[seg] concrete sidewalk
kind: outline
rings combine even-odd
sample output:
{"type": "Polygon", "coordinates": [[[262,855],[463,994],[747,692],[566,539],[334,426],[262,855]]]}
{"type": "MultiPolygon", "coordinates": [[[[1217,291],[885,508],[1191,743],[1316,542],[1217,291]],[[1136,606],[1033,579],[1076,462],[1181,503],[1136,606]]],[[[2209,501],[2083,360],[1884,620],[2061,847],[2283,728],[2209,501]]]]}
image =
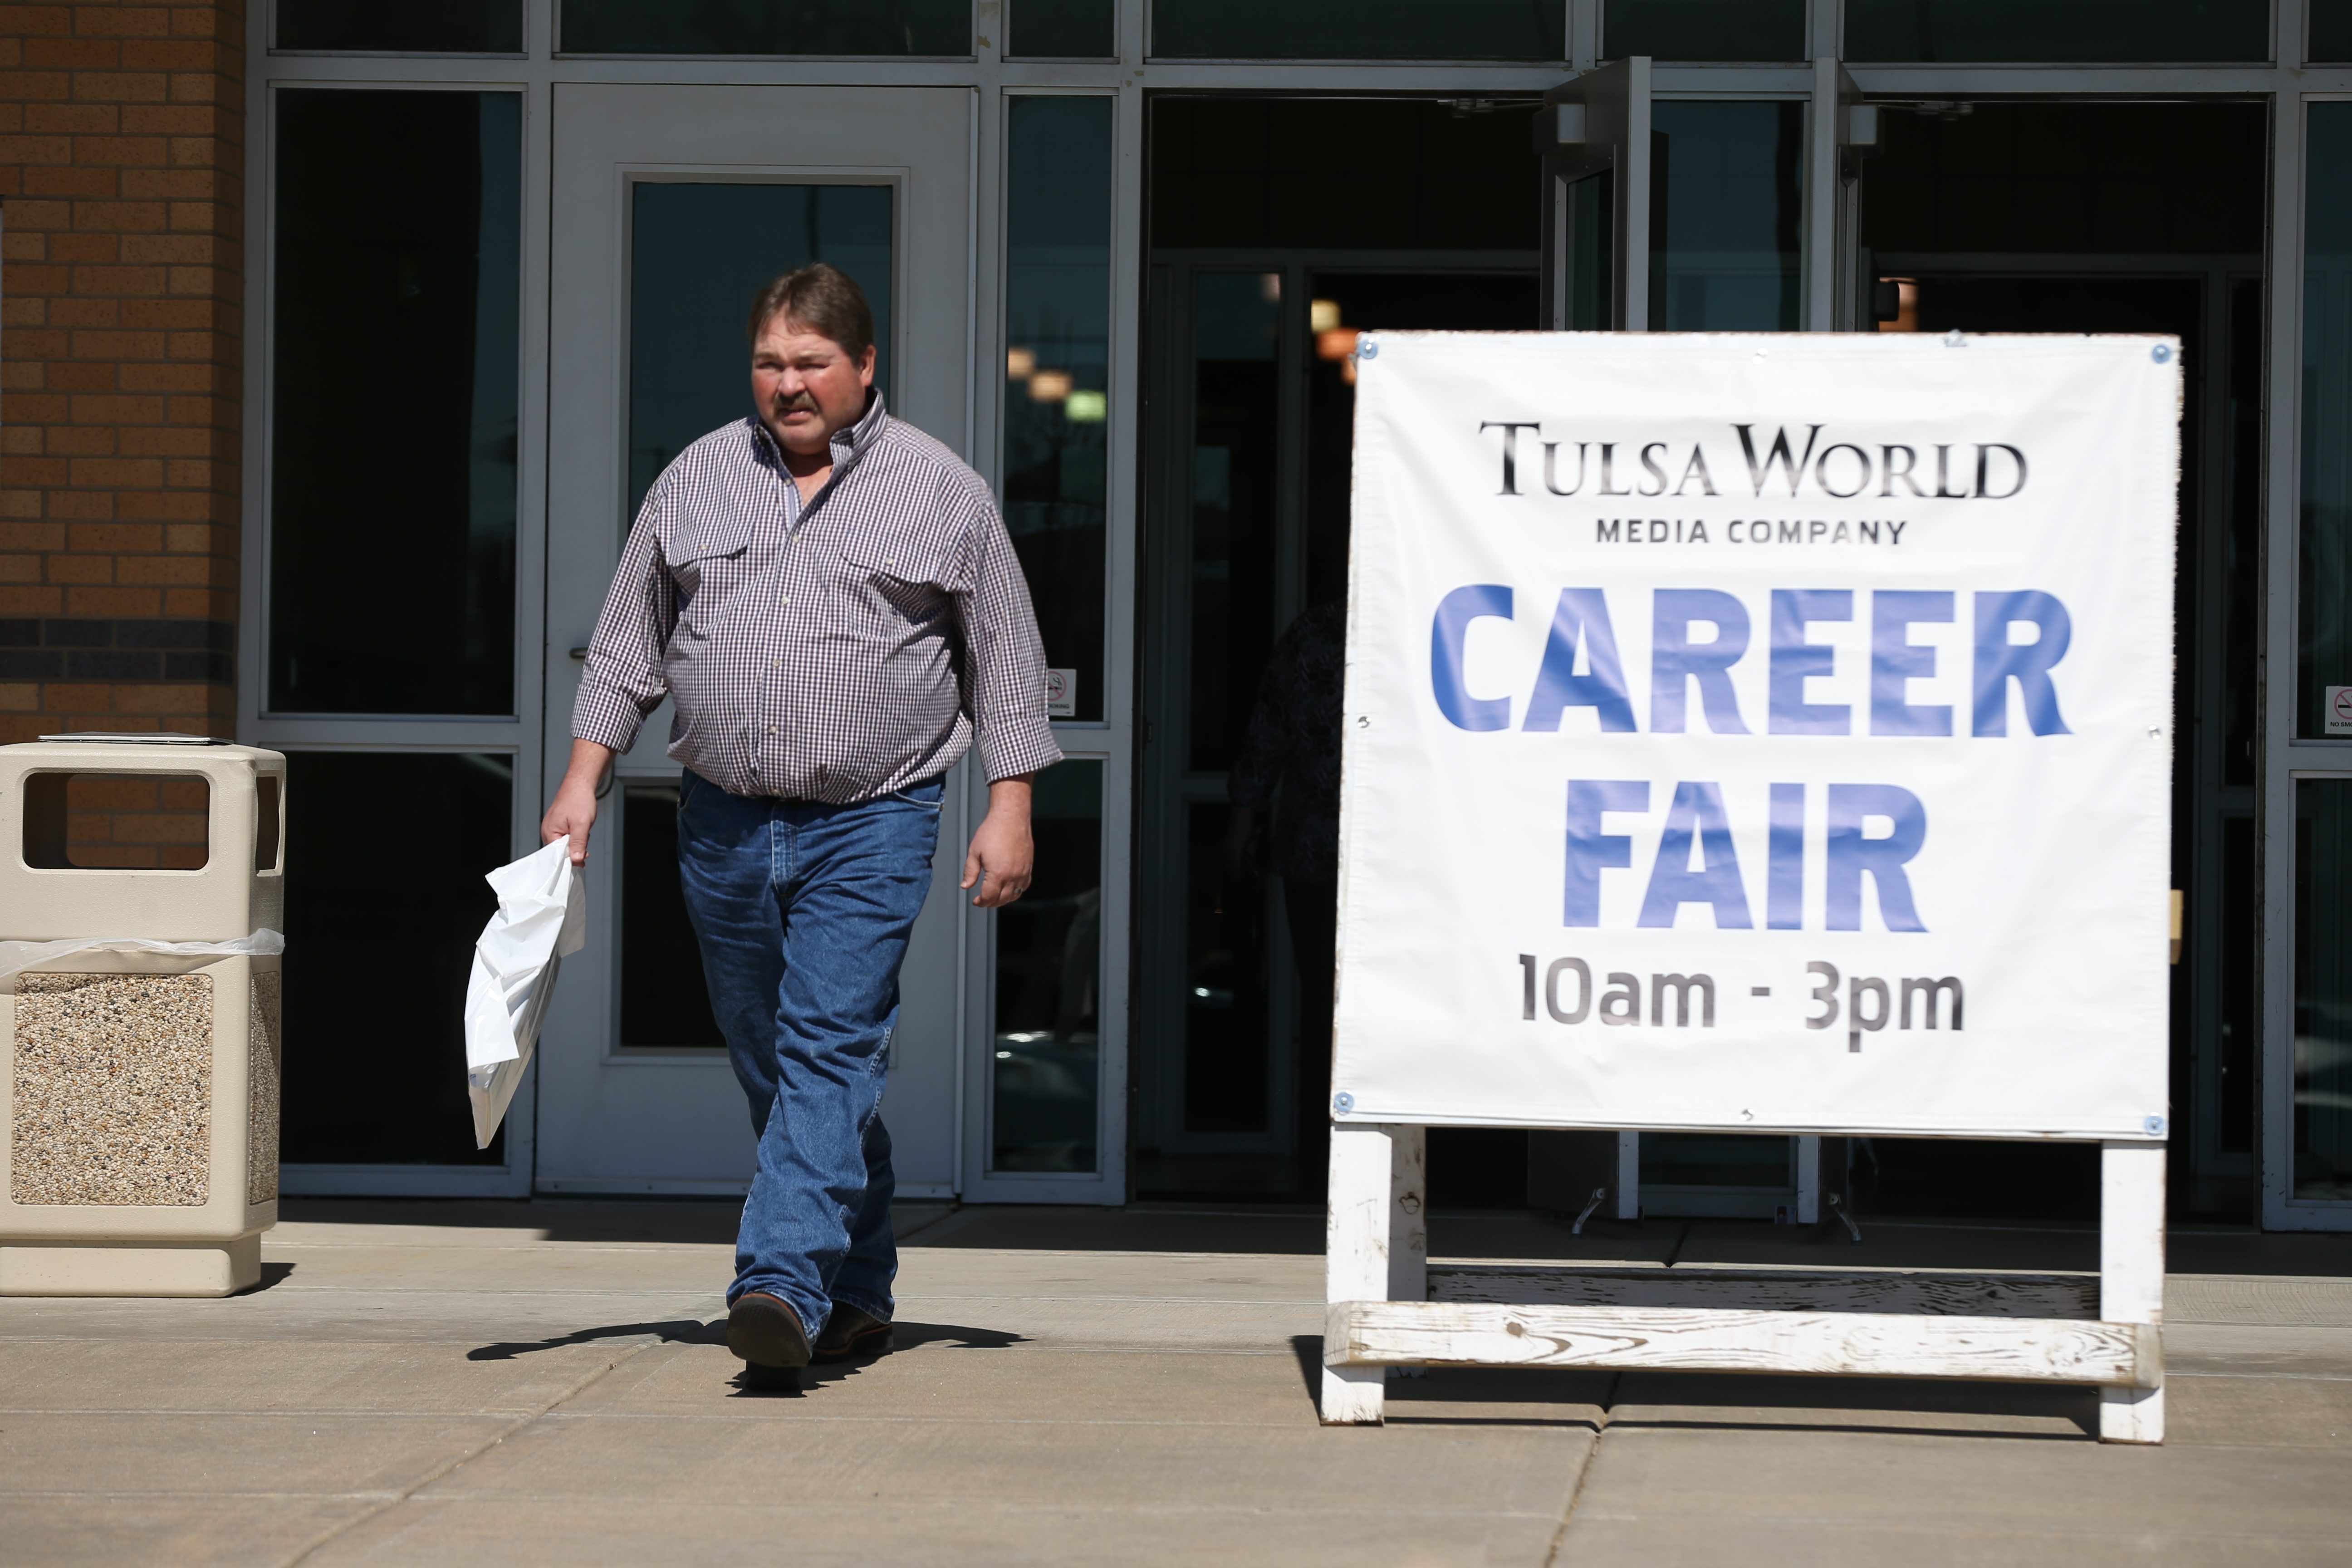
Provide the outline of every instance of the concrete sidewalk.
{"type": "MultiPolygon", "coordinates": [[[[903,1210],[899,1354],[861,1366],[814,1370],[801,1395],[745,1394],[717,1332],[735,1212],[729,1205],[292,1203],[266,1244],[265,1288],[230,1301],[0,1300],[0,1563],[2352,1563],[2352,1239],[2176,1233],[2167,1336],[2171,1437],[2160,1450],[2097,1445],[2093,1394],[1988,1385],[1460,1370],[1397,1382],[1385,1429],[1321,1429],[1311,1403],[1321,1323],[1318,1216],[1020,1209],[903,1210]]],[[[1874,1226],[1859,1249],[1756,1225],[1657,1222],[1576,1239],[1546,1220],[1437,1217],[1432,1250],[1445,1257],[2088,1269],[2096,1242],[2088,1231],[1874,1226]]]]}

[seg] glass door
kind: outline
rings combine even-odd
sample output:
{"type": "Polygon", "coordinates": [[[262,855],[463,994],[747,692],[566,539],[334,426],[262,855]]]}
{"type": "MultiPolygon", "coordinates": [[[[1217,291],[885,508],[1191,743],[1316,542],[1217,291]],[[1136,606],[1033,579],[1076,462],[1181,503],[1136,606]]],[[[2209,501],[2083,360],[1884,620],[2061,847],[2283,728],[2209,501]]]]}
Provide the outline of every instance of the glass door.
{"type": "MultiPolygon", "coordinates": [[[[563,758],[581,660],[638,500],[667,462],[689,441],[750,412],[746,310],[756,288],[787,268],[824,259],[857,279],[876,309],[880,385],[894,413],[967,454],[971,448],[971,93],[959,89],[704,88],[563,85],[555,89],[546,754],[563,758]]],[[[540,1190],[683,1193],[742,1191],[755,1158],[746,1110],[710,1015],[674,865],[678,766],[667,758],[667,704],[616,767],[597,823],[590,875],[590,946],[566,966],[541,1048],[540,1190]]],[[[969,944],[985,936],[955,889],[972,804],[968,765],[950,774],[933,891],[909,949],[887,1102],[901,1194],[946,1196],[958,1189],[959,1089],[969,944]]]]}

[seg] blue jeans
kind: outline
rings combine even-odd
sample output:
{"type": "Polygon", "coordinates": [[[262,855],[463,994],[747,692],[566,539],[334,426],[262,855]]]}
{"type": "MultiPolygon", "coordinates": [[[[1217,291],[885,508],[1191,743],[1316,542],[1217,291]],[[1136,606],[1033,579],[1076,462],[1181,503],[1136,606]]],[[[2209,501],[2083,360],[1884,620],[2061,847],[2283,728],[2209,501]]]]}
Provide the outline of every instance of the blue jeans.
{"type": "Polygon", "coordinates": [[[898,972],[931,881],[943,787],[938,780],[852,806],[733,796],[688,770],[680,780],[677,844],[685,901],[698,939],[711,1004],[749,1101],[759,1166],[741,1216],[730,1304],[750,1291],[770,1292],[792,1305],[813,1341],[840,1301],[887,1321],[897,1259],[888,1211],[894,1190],[889,1140],[878,1114],[899,1000],[898,972]]]}

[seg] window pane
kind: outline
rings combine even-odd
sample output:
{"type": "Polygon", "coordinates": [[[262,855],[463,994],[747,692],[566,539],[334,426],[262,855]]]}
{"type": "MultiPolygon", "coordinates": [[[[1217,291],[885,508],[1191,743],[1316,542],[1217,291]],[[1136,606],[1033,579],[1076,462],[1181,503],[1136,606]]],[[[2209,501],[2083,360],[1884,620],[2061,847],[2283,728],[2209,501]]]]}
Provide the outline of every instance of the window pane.
{"type": "Polygon", "coordinates": [[[622,787],[620,921],[621,983],[619,1045],[625,1048],[724,1048],[725,1041],[712,1014],[698,945],[684,904],[677,853],[677,784],[627,784],[622,787]]]}
{"type": "Polygon", "coordinates": [[[1011,0],[1007,54],[1016,58],[1100,58],[1114,56],[1114,14],[1111,0],[1011,0]]]}
{"type": "Polygon", "coordinates": [[[1314,100],[1225,97],[1159,99],[1152,107],[1151,170],[1147,187],[1150,241],[1156,248],[1296,247],[1316,250],[1359,249],[1521,250],[1533,258],[1540,240],[1540,164],[1528,136],[1534,100],[1314,100]]]}
{"type": "Polygon", "coordinates": [[[971,0],[698,0],[690,5],[673,0],[562,0],[561,48],[569,53],[673,55],[970,56],[972,52],[971,0]]]}
{"type": "Polygon", "coordinates": [[[2315,62],[2352,62],[2352,0],[2309,0],[2306,58],[2315,62]]]}
{"type": "Polygon", "coordinates": [[[287,790],[284,1158],[288,1163],[502,1164],[503,1131],[487,1151],[476,1151],[467,1086],[463,1013],[475,942],[498,904],[483,876],[511,859],[512,763],[504,754],[289,752],[287,790]],[[400,828],[399,852],[387,855],[355,843],[341,806],[358,800],[388,803],[400,828]]]}
{"type": "Polygon", "coordinates": [[[1412,0],[1158,0],[1152,7],[1152,55],[1165,58],[1509,59],[1565,60],[1565,5],[1548,0],[1456,0],[1442,6],[1412,0]]]}
{"type": "Polygon", "coordinates": [[[1642,1184],[1769,1189],[1793,1189],[1793,1140],[1784,1136],[1766,1136],[1644,1132],[1640,1137],[1640,1180],[1642,1184]]]}
{"type": "Polygon", "coordinates": [[[1845,57],[1857,63],[1951,62],[2145,62],[2263,61],[2270,58],[2270,0],[1846,0],[1845,57]]]}
{"type": "Polygon", "coordinates": [[[2310,105],[2304,269],[2304,303],[2300,643],[2297,732],[2303,736],[2352,733],[2352,703],[2337,718],[2333,705],[2352,692],[2352,102],[2322,102],[2310,105]]]}
{"type": "Polygon", "coordinates": [[[1232,808],[1222,803],[1193,803],[1185,808],[1187,873],[1185,895],[1183,1129],[1188,1132],[1265,1132],[1272,1130],[1273,1041],[1269,1028],[1271,974],[1266,894],[1263,878],[1230,871],[1224,844],[1232,808]]]}
{"type": "Polygon", "coordinates": [[[625,532],[646,492],[663,469],[693,440],[752,413],[747,316],[758,290],[780,273],[817,261],[834,264],[862,287],[873,310],[877,349],[876,385],[887,395],[890,353],[893,201],[887,186],[757,184],[686,184],[641,181],[632,192],[629,494],[621,526],[625,532]]]}
{"type": "Polygon", "coordinates": [[[277,215],[272,334],[268,708],[281,712],[502,714],[513,711],[520,189],[520,98],[509,92],[286,90],[277,94],[277,215]],[[401,156],[372,161],[365,179],[353,176],[353,147],[399,147],[401,156]]]}
{"type": "Polygon", "coordinates": [[[1276,341],[1281,321],[1281,273],[1202,272],[1195,277],[1191,617],[1190,766],[1200,771],[1227,768],[1239,744],[1272,640],[1276,497],[1276,341]]]}
{"type": "Polygon", "coordinates": [[[2230,284],[2230,317],[2227,368],[2229,389],[2226,419],[2228,495],[2227,526],[2200,550],[2219,555],[2224,586],[2221,633],[2222,673],[2222,783],[2231,786],[2252,786],[2256,782],[2255,755],[2259,691],[2260,608],[2263,594],[2260,549],[2263,512],[2264,407],[2263,374],[2266,332],[2263,281],[2240,278],[2230,284]]]}
{"type": "Polygon", "coordinates": [[[1792,61],[1806,58],[1806,0],[1608,0],[1604,15],[1603,57],[1613,60],[1641,54],[1668,60],[1738,61],[1792,61]]]}
{"type": "Polygon", "coordinates": [[[1801,188],[1804,105],[1792,101],[1667,101],[1654,107],[1650,327],[1654,330],[1720,331],[1794,331],[1799,326],[1801,188]]]}
{"type": "Polygon", "coordinates": [[[2298,1198],[2352,1200],[2352,780],[2297,780],[2294,1069],[2294,1189],[2298,1198]]]}
{"type": "Polygon", "coordinates": [[[404,0],[390,5],[380,0],[276,0],[276,47],[289,50],[378,51],[461,53],[522,53],[522,14],[520,0],[404,0]]]}
{"type": "Polygon", "coordinates": [[[2260,859],[2251,816],[2230,816],[2221,820],[2221,899],[2218,933],[2223,947],[2220,961],[2220,1040],[2214,1052],[2217,1084],[2198,1086],[2213,1108],[2213,1144],[2221,1152],[2251,1152],[2254,1144],[2260,952],[2257,942],[2260,859]]]}
{"type": "Polygon", "coordinates": [[[995,1014],[992,1169],[998,1172],[1092,1172],[1098,1169],[1097,1126],[1103,763],[1074,759],[1039,774],[1033,806],[1036,875],[1028,892],[996,914],[995,1014]]]}
{"type": "Polygon", "coordinates": [[[1613,172],[1603,171],[1569,184],[1558,198],[1568,205],[1568,248],[1569,274],[1566,329],[1573,331],[1607,331],[1614,321],[1613,172]]]}
{"type": "Polygon", "coordinates": [[[1104,626],[1112,110],[1109,97],[1055,97],[1011,99],[1006,305],[1007,357],[1003,464],[1005,519],[1034,602],[1048,666],[1069,671],[1075,687],[1067,717],[1099,720],[1104,710],[1104,626]]]}

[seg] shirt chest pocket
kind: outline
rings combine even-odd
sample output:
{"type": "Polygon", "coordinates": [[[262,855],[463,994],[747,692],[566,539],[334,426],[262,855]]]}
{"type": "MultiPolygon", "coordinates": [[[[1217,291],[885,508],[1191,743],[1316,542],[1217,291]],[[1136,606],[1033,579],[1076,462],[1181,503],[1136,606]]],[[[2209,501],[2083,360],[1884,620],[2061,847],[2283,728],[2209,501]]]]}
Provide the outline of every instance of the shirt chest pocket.
{"type": "Polygon", "coordinates": [[[873,614],[922,624],[935,617],[945,610],[952,586],[944,562],[936,551],[919,542],[858,542],[843,547],[839,569],[844,587],[853,601],[865,605],[873,614]]]}
{"type": "Polygon", "coordinates": [[[672,543],[671,571],[679,596],[681,624],[698,635],[707,635],[733,605],[752,574],[756,554],[750,527],[722,523],[700,523],[682,532],[672,543]]]}

